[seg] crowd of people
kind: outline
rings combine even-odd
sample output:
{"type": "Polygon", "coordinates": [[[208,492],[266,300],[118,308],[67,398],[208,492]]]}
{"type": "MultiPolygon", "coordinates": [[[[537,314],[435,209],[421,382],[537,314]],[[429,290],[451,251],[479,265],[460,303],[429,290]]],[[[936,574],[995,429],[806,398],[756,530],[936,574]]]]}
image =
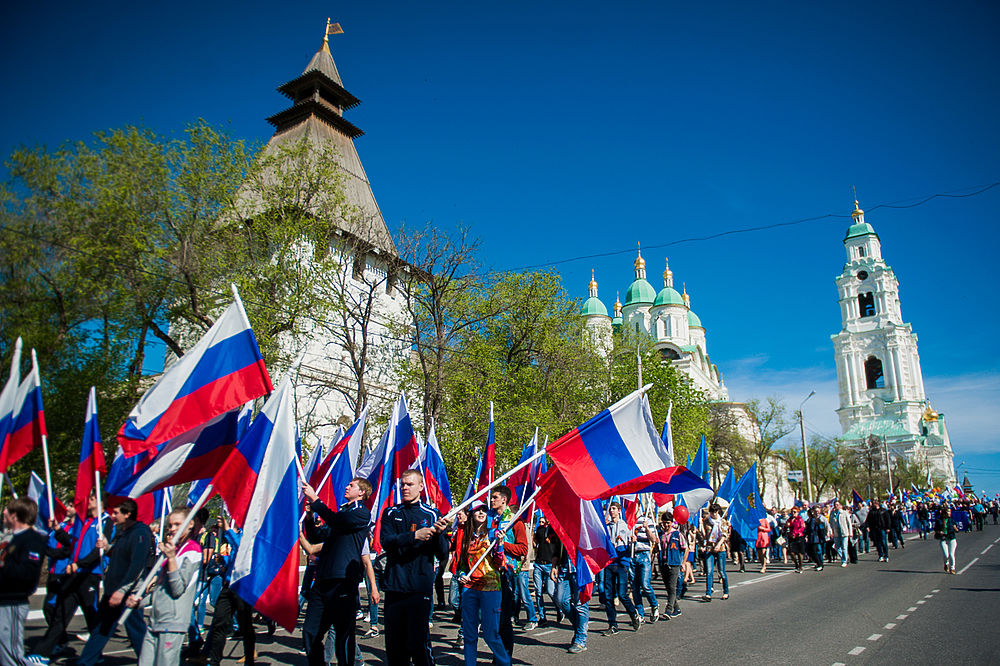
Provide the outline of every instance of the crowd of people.
{"type": "MultiPolygon", "coordinates": [[[[520,517],[511,506],[512,491],[500,485],[449,522],[422,501],[423,477],[411,469],[400,477],[400,503],[385,510],[374,527],[365,502],[373,490],[365,478],[351,480],[338,507],[327,507],[308,484],[302,484],[307,503],[299,540],[305,566],[300,597],[302,649],[310,665],[364,663],[357,638],[383,638],[387,664],[434,664],[430,630],[437,610],[458,625],[456,640],[467,664],[476,664],[480,637],[498,665],[510,665],[516,646],[515,624],[523,617],[522,632],[566,620],[573,630],[568,652],[576,655],[587,649],[591,603],[588,590],[579,589],[576,564],[544,515],[520,517]],[[367,610],[362,605],[361,589],[366,590],[367,610]]],[[[27,497],[10,500],[3,512],[5,534],[0,539],[0,665],[43,664],[72,652],[74,638],[82,643],[75,664],[95,665],[120,622],[141,665],[219,664],[230,635],[242,637],[242,664],[255,663],[258,624],[273,635],[275,626],[228,586],[242,531],[221,513],[213,519],[207,509],[178,509],[164,517],[163,539],[138,519],[136,502],[125,499],[102,520],[93,494],[82,517],[69,508],[65,521],[50,521],[47,532],[36,528],[38,506],[27,497]],[[24,630],[30,597],[38,585],[45,564],[44,634],[24,653],[24,630]],[[68,627],[79,608],[88,633],[73,635],[68,627]]],[[[762,574],[779,561],[801,574],[808,561],[817,573],[829,565],[849,566],[873,548],[880,562],[889,562],[891,549],[905,548],[904,531],[939,540],[945,572],[954,574],[958,533],[998,523],[999,503],[972,499],[932,503],[871,500],[846,506],[840,502],[767,510],[751,537],[732,527],[720,499],[691,517],[684,511],[625,517],[618,501],[606,504],[607,534],[614,548],[614,559],[596,575],[593,592],[608,621],[603,636],[617,635],[620,605],[632,630],[681,617],[680,599],[727,600],[731,591],[726,568],[756,566],[762,574]],[[668,598],[662,608],[651,581],[660,577],[668,598]]]]}

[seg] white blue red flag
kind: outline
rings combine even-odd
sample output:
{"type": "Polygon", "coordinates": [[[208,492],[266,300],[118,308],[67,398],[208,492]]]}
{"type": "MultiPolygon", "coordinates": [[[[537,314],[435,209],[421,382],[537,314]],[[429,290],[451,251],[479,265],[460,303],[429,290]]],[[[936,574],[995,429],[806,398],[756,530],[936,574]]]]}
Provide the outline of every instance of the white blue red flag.
{"type": "Polygon", "coordinates": [[[477,485],[476,490],[479,491],[493,483],[495,476],[495,439],[494,410],[493,403],[491,400],[490,405],[490,416],[489,421],[487,443],[483,453],[483,463],[477,477],[477,485]]]}
{"type": "MultiPolygon", "coordinates": [[[[2,464],[6,443],[10,433],[15,401],[20,383],[20,363],[22,344],[21,338],[18,338],[15,343],[11,359],[10,373],[8,379],[0,393],[0,464],[2,464]]],[[[5,466],[0,469],[0,474],[7,470],[5,466]]]]}
{"type": "Polygon", "coordinates": [[[367,406],[365,406],[356,422],[334,442],[326,459],[317,471],[319,478],[318,483],[327,477],[320,487],[314,486],[321,500],[333,511],[337,511],[343,497],[346,487],[355,476],[358,459],[362,446],[367,415],[367,406]]]}
{"type": "Polygon", "coordinates": [[[33,349],[32,354],[32,371],[21,383],[17,390],[13,401],[8,433],[0,451],[0,473],[6,472],[9,467],[35,448],[41,445],[46,433],[44,414],[37,361],[33,349]]]}
{"type": "MultiPolygon", "coordinates": [[[[506,482],[507,486],[512,490],[513,496],[511,503],[518,506],[534,493],[540,474],[545,471],[546,458],[543,456],[536,459],[530,464],[512,475],[506,482]]],[[[537,453],[538,437],[538,429],[536,428],[532,438],[523,450],[517,465],[522,464],[537,453]]],[[[525,514],[525,521],[530,517],[530,514],[525,514]]]]}
{"type": "Polygon", "coordinates": [[[358,476],[366,476],[373,488],[372,496],[368,499],[374,525],[373,542],[378,550],[381,546],[380,532],[381,516],[384,510],[399,501],[398,481],[403,471],[409,469],[418,458],[419,450],[415,433],[408,413],[405,394],[401,394],[393,409],[388,428],[379,445],[370,451],[358,472],[358,476]]]}
{"type": "Polygon", "coordinates": [[[555,467],[547,472],[542,479],[536,497],[537,504],[566,548],[568,555],[575,564],[581,603],[585,603],[590,599],[596,574],[615,557],[615,549],[608,534],[601,505],[598,500],[583,500],[578,497],[559,469],[555,467]]]}
{"type": "Polygon", "coordinates": [[[448,514],[452,507],[452,495],[443,457],[436,437],[433,420],[427,436],[427,442],[421,452],[421,458],[419,465],[423,473],[426,498],[429,504],[437,508],[442,515],[448,514]]]}
{"type": "MultiPolygon", "coordinates": [[[[312,478],[323,459],[323,444],[321,438],[310,452],[308,457],[303,467],[303,475],[305,479],[309,480],[311,485],[312,478]]],[[[300,488],[299,495],[299,503],[302,504],[305,498],[302,490],[300,488]]],[[[338,427],[337,435],[341,434],[338,427]]]]}
{"type": "Polygon", "coordinates": [[[207,478],[191,483],[188,490],[187,505],[189,507],[195,506],[211,482],[211,478],[207,478]]]}
{"type": "Polygon", "coordinates": [[[547,447],[548,454],[574,492],[583,500],[606,498],[616,494],[647,492],[670,494],[688,493],[688,503],[695,497],[707,502],[714,492],[707,483],[684,467],[665,465],[666,449],[654,425],[650,411],[641,391],[635,391],[547,447]]]}
{"type": "Polygon", "coordinates": [[[235,556],[230,588],[255,609],[290,631],[294,630],[298,613],[298,568],[299,560],[298,537],[298,480],[294,394],[290,379],[286,376],[255,419],[237,447],[215,477],[215,488],[226,503],[235,523],[244,527],[240,544],[235,556]]]}
{"type": "Polygon", "coordinates": [[[118,433],[118,441],[128,456],[154,448],[256,398],[271,392],[273,388],[254,335],[238,300],[228,308],[195,346],[174,363],[144,395],[133,409],[118,433]]]}
{"type": "MultiPolygon", "coordinates": [[[[38,514],[36,520],[36,527],[47,532],[49,519],[53,517],[48,505],[48,488],[42,479],[41,479],[33,470],[30,475],[27,496],[35,501],[38,505],[38,514]]],[[[55,518],[58,523],[65,519],[67,513],[66,508],[60,500],[53,495],[53,501],[55,505],[55,518]]]]}
{"type": "Polygon", "coordinates": [[[73,502],[78,516],[86,516],[88,498],[95,489],[95,472],[108,473],[97,418],[96,391],[95,387],[91,387],[89,395],[76,482],[74,498],[73,502]]]}

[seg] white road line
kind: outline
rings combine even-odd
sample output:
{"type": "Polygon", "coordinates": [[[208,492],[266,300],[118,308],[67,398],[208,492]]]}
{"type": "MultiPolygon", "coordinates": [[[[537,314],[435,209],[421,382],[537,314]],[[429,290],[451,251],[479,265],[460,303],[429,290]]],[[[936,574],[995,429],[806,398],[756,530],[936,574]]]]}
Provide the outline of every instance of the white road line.
{"type": "Polygon", "coordinates": [[[919,605],[925,604],[926,602],[926,600],[918,600],[916,603],[919,605]]]}
{"type": "Polygon", "coordinates": [[[555,628],[550,630],[543,631],[541,632],[534,633],[531,635],[536,636],[544,636],[556,632],[555,628]]]}
{"type": "Polygon", "coordinates": [[[992,543],[997,544],[995,543],[1000,543],[1000,538],[997,539],[992,543]]]}
{"type": "Polygon", "coordinates": [[[897,626],[895,623],[886,623],[888,624],[884,625],[884,628],[890,630],[897,626]]]}
{"type": "Polygon", "coordinates": [[[981,550],[981,555],[983,555],[993,547],[993,544],[989,544],[982,552],[981,550]]]}
{"type": "Polygon", "coordinates": [[[855,656],[860,655],[866,649],[865,647],[857,646],[848,652],[848,654],[855,656]]]}
{"type": "Polygon", "coordinates": [[[784,576],[788,575],[792,573],[792,571],[784,571],[786,572],[777,573],[763,576],[736,584],[734,587],[737,586],[749,585],[775,579],[784,576]]]}
{"type": "Polygon", "coordinates": [[[842,662],[836,662],[831,666],[846,666],[846,664],[842,662]]]}
{"type": "Polygon", "coordinates": [[[907,618],[909,616],[906,614],[901,614],[896,617],[897,620],[903,620],[907,618]]]}
{"type": "Polygon", "coordinates": [[[938,593],[942,590],[938,589],[934,589],[930,592],[934,593],[938,593]]]}
{"type": "Polygon", "coordinates": [[[913,612],[917,610],[918,608],[915,606],[911,607],[910,607],[906,610],[909,612],[913,612]]]}
{"type": "Polygon", "coordinates": [[[882,636],[882,634],[873,634],[867,638],[868,641],[875,641],[879,640],[882,636]]]}
{"type": "Polygon", "coordinates": [[[959,574],[964,574],[966,570],[967,570],[974,564],[979,560],[978,556],[977,558],[975,558],[971,561],[962,569],[957,573],[959,574]]]}
{"type": "Polygon", "coordinates": [[[932,594],[927,594],[929,595],[925,595],[924,598],[927,599],[933,598],[934,595],[932,594]]]}

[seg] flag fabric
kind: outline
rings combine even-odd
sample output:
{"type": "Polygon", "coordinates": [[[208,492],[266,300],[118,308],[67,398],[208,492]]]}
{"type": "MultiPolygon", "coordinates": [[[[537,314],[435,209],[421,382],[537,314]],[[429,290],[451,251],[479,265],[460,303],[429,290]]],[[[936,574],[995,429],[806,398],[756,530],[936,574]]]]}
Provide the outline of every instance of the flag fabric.
{"type": "Polygon", "coordinates": [[[728,512],[730,523],[748,543],[756,542],[757,530],[760,519],[766,518],[766,513],[759,493],[757,479],[757,466],[756,461],[736,484],[736,491],[728,512]]]}
{"type": "Polygon", "coordinates": [[[398,488],[398,480],[402,472],[410,468],[417,457],[419,452],[415,433],[408,413],[405,394],[402,394],[394,406],[387,430],[377,446],[368,455],[359,470],[358,475],[362,476],[363,469],[373,489],[368,505],[371,510],[371,518],[374,525],[373,542],[377,551],[381,549],[380,528],[382,511],[399,501],[398,488]]]}
{"type": "Polygon", "coordinates": [[[477,484],[476,491],[481,490],[491,484],[495,477],[495,436],[494,413],[493,401],[490,401],[490,414],[488,430],[487,443],[483,453],[483,464],[477,479],[477,484]]]}
{"type": "Polygon", "coordinates": [[[717,496],[729,503],[731,503],[736,490],[736,482],[733,468],[731,466],[717,492],[717,496]]]}
{"type": "Polygon", "coordinates": [[[856,490],[852,488],[852,501],[854,505],[861,505],[864,501],[862,497],[856,490]]]}
{"type": "Polygon", "coordinates": [[[160,445],[153,450],[147,450],[132,456],[126,456],[120,469],[111,474],[105,486],[107,493],[118,496],[136,498],[162,488],[212,477],[227,460],[250,425],[252,411],[249,404],[215,417],[160,445]]]}
{"type": "Polygon", "coordinates": [[[78,516],[87,516],[88,497],[95,488],[95,472],[99,472],[103,475],[107,475],[107,468],[97,418],[96,391],[95,387],[91,387],[89,395],[86,414],[73,503],[78,516]]]}
{"type": "Polygon", "coordinates": [[[703,434],[700,445],[692,462],[691,470],[707,482],[709,478],[709,466],[706,440],[703,434]]]}
{"type": "MultiPolygon", "coordinates": [[[[326,461],[320,467],[322,475],[326,475],[326,469],[331,470],[326,482],[316,490],[321,500],[333,511],[337,511],[343,497],[346,487],[355,476],[358,457],[361,451],[365,428],[367,412],[367,405],[356,422],[334,442],[326,461]]],[[[323,480],[321,475],[317,482],[323,480]]]]}
{"type": "Polygon", "coordinates": [[[420,465],[423,472],[426,495],[429,504],[436,507],[442,515],[446,515],[452,508],[452,496],[448,477],[443,458],[436,436],[433,420],[427,436],[427,442],[423,449],[420,465]]]}
{"type": "Polygon", "coordinates": [[[634,528],[637,522],[639,514],[639,508],[640,504],[639,495],[635,494],[621,495],[622,518],[626,523],[630,529],[634,528]]]}
{"type": "Polygon", "coordinates": [[[911,488],[914,493],[919,494],[920,492],[920,490],[916,487],[914,483],[911,482],[911,488]]]}
{"type": "Polygon", "coordinates": [[[255,609],[290,631],[294,630],[298,614],[298,520],[298,482],[294,390],[287,375],[265,404],[232,454],[215,476],[215,487],[226,503],[235,523],[243,527],[240,545],[235,554],[230,588],[255,609]]]}
{"type": "Polygon", "coordinates": [[[172,503],[171,488],[166,488],[152,492],[154,509],[153,516],[154,519],[161,519],[168,515],[172,512],[172,503]]]}
{"type": "Polygon", "coordinates": [[[614,558],[615,550],[607,531],[600,500],[583,500],[577,496],[559,468],[554,466],[542,478],[536,498],[537,504],[566,548],[568,556],[575,563],[580,602],[585,603],[590,599],[596,574],[614,558]]]}
{"type": "MultiPolygon", "coordinates": [[[[310,452],[309,456],[303,468],[303,477],[312,484],[312,479],[323,458],[323,447],[322,440],[319,440],[310,452]]],[[[298,495],[300,506],[305,498],[302,490],[300,489],[298,495]]],[[[341,430],[338,428],[338,436],[341,430]]],[[[333,440],[338,441],[339,437],[333,440]]]]}
{"type": "Polygon", "coordinates": [[[54,517],[49,509],[48,498],[48,488],[42,479],[33,470],[30,474],[27,496],[36,502],[38,506],[38,512],[35,525],[39,530],[48,531],[48,527],[49,519],[53,517],[59,522],[63,521],[66,516],[66,508],[60,500],[53,495],[53,502],[55,505],[54,517]]]}
{"type": "Polygon", "coordinates": [[[46,430],[40,383],[40,378],[35,353],[32,349],[32,370],[17,388],[11,408],[11,413],[7,432],[0,451],[0,473],[6,472],[9,467],[35,448],[42,445],[42,440],[46,435],[46,430]]]}
{"type": "MultiPolygon", "coordinates": [[[[671,422],[672,414],[672,401],[668,407],[668,412],[661,434],[661,438],[666,448],[667,453],[664,464],[669,467],[675,465],[674,447],[672,433],[672,426],[671,422]]],[[[653,493],[652,498],[658,507],[674,501],[674,496],[670,494],[658,493],[653,493]]]]}
{"type": "Polygon", "coordinates": [[[965,493],[960,485],[956,485],[955,484],[954,489],[956,493],[959,498],[965,498],[966,494],[965,493]]]}
{"type": "Polygon", "coordinates": [[[255,337],[240,303],[231,304],[198,343],[171,366],[143,396],[133,409],[118,433],[118,441],[128,456],[149,450],[274,390],[255,337]]]}
{"type": "Polygon", "coordinates": [[[20,363],[22,343],[21,338],[18,338],[15,343],[11,359],[10,373],[8,379],[0,393],[0,473],[6,472],[6,466],[3,462],[11,429],[11,425],[14,413],[14,407],[20,383],[20,363]]]}
{"type": "MultiPolygon", "coordinates": [[[[621,485],[650,474],[679,468],[666,466],[667,450],[654,425],[647,403],[642,399],[643,391],[635,391],[546,447],[548,454],[576,494],[583,499],[592,499],[641,490],[636,488],[625,490],[616,489],[621,485]]],[[[655,492],[673,492],[669,489],[648,489],[655,492]]]]}
{"type": "Polygon", "coordinates": [[[192,482],[189,487],[187,501],[187,506],[191,507],[195,506],[208,486],[211,482],[211,477],[194,482],[192,482]]]}
{"type": "MultiPolygon", "coordinates": [[[[537,482],[537,468],[535,469],[533,478],[532,469],[537,461],[533,461],[533,464],[527,466],[515,473],[507,480],[506,485],[512,490],[513,496],[510,504],[519,505],[533,493],[537,482]]],[[[522,464],[537,453],[538,429],[536,428],[532,438],[523,449],[518,465],[522,464]]]]}

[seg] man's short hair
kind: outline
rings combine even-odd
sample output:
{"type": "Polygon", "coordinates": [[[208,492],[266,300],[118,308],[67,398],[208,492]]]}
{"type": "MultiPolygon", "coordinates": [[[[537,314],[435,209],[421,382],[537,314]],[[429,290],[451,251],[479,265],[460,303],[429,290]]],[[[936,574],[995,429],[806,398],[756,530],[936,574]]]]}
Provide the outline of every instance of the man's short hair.
{"type": "Polygon", "coordinates": [[[202,506],[195,515],[195,519],[204,526],[208,522],[210,517],[210,513],[208,509],[202,506]]]}
{"type": "Polygon", "coordinates": [[[132,498],[127,498],[118,505],[118,510],[132,519],[136,519],[138,507],[136,502],[132,498]]]}
{"type": "Polygon", "coordinates": [[[406,469],[400,476],[400,478],[412,477],[416,477],[422,481],[423,481],[423,475],[419,470],[415,469],[406,469]]]}
{"type": "MultiPolygon", "coordinates": [[[[370,482],[365,477],[354,477],[351,481],[357,483],[363,494],[363,499],[367,500],[371,496],[373,488],[370,482]]],[[[406,470],[411,471],[419,473],[415,470],[406,470]]],[[[406,475],[405,471],[402,476],[406,475]]]]}
{"type": "Polygon", "coordinates": [[[620,512],[622,508],[620,503],[617,501],[612,501],[608,506],[608,508],[609,512],[611,508],[614,507],[618,508],[620,512]]]}
{"type": "Polygon", "coordinates": [[[6,510],[15,517],[18,522],[29,526],[34,525],[38,514],[38,505],[34,500],[28,497],[23,496],[10,500],[6,508],[6,510]]]}
{"type": "Polygon", "coordinates": [[[495,487],[490,491],[491,496],[495,494],[499,494],[505,498],[506,503],[510,503],[512,496],[512,491],[508,487],[504,485],[499,486],[495,487]]]}

